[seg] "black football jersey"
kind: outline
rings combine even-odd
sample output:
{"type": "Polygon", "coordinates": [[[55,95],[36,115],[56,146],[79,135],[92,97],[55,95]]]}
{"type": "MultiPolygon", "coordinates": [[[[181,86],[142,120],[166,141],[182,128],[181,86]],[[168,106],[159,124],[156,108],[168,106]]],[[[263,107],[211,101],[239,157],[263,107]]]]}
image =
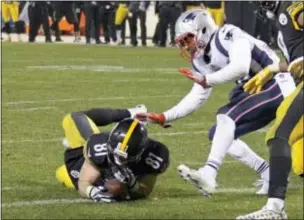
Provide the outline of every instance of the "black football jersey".
{"type": "Polygon", "coordinates": [[[288,62],[291,62],[297,58],[303,56],[304,44],[304,33],[302,27],[300,27],[297,21],[299,15],[304,9],[304,5],[302,1],[290,2],[292,1],[281,1],[279,7],[277,17],[279,29],[278,40],[278,44],[288,62]]]}
{"type": "MultiPolygon", "coordinates": [[[[159,174],[164,172],[167,168],[169,164],[169,151],[165,145],[157,141],[153,140],[149,138],[148,140],[146,149],[143,153],[140,160],[138,162],[130,163],[128,166],[136,177],[140,177],[149,174],[159,174]]],[[[112,170],[113,168],[108,162],[107,156],[108,152],[106,145],[107,141],[109,137],[109,133],[99,133],[91,136],[87,143],[86,148],[84,151],[85,156],[90,160],[92,164],[96,166],[101,172],[104,178],[110,178],[113,174],[112,170]]]]}

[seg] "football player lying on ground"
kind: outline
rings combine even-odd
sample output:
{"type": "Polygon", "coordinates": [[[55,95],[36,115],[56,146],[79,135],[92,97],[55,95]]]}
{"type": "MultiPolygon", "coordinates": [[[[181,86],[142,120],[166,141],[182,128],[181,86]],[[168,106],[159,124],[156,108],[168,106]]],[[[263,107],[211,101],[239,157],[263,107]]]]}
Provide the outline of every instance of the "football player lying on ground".
{"type": "Polygon", "coordinates": [[[165,145],[148,137],[148,133],[143,124],[137,120],[132,118],[135,113],[146,112],[146,107],[142,105],[132,109],[93,109],[88,111],[78,112],[74,112],[65,116],[62,123],[65,135],[64,144],[66,148],[64,155],[65,164],[59,167],[56,171],[56,179],[66,187],[76,189],[82,196],[98,202],[110,202],[134,199],[146,198],[153,190],[158,175],[166,171],[169,164],[169,151],[165,145]],[[110,132],[106,131],[100,132],[97,126],[105,126],[115,122],[118,122],[110,132]]]}
{"type": "Polygon", "coordinates": [[[242,141],[240,137],[264,127],[275,118],[277,108],[280,104],[295,88],[294,80],[289,73],[278,73],[264,86],[262,92],[257,95],[251,95],[243,90],[243,85],[259,71],[267,66],[278,66],[280,59],[264,42],[254,38],[234,25],[226,24],[221,27],[217,26],[209,13],[204,10],[189,10],[182,14],[178,19],[175,26],[176,42],[179,46],[183,55],[192,63],[193,70],[181,68],[180,72],[194,82],[192,89],[177,105],[161,114],[151,113],[138,114],[138,119],[151,121],[163,125],[170,121],[187,116],[202,106],[209,97],[213,86],[233,81],[237,82],[229,95],[229,101],[218,110],[216,123],[209,131],[209,138],[212,142],[210,154],[204,166],[197,170],[191,169],[185,165],[180,165],[178,169],[181,175],[185,180],[198,188],[205,195],[211,194],[215,191],[217,174],[227,153],[256,171],[261,177],[263,185],[258,194],[267,194],[269,185],[269,164],[250,149],[246,143],[242,141]]]}

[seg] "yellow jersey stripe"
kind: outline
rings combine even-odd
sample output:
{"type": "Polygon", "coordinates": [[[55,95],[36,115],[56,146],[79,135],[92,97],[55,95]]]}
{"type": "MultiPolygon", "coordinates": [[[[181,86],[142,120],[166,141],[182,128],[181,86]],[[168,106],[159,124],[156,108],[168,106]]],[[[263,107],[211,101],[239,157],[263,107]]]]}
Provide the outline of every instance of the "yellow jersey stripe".
{"type": "Polygon", "coordinates": [[[134,130],[138,123],[138,120],[134,120],[128,130],[121,145],[120,146],[119,150],[123,152],[127,151],[126,150],[127,145],[130,138],[134,130]]]}

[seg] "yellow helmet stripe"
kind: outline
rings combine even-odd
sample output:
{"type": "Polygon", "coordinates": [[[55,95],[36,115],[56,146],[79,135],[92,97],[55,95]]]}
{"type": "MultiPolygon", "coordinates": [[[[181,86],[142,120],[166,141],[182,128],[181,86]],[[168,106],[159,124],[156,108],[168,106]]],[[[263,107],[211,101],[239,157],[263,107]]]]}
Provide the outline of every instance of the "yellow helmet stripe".
{"type": "Polygon", "coordinates": [[[119,150],[123,152],[125,152],[127,147],[128,142],[134,130],[138,123],[138,120],[134,120],[128,130],[121,145],[120,146],[119,150]]]}

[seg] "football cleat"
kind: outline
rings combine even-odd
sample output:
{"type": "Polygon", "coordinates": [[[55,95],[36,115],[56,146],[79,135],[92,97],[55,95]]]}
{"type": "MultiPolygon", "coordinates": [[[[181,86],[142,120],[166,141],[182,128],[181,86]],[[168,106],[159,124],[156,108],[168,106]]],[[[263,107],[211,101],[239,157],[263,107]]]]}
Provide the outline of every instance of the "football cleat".
{"type": "Polygon", "coordinates": [[[265,206],[260,210],[243,216],[238,216],[236,219],[256,219],[266,219],[264,220],[273,219],[288,219],[285,210],[283,210],[280,212],[275,212],[275,211],[270,209],[265,206]]]}
{"type": "Polygon", "coordinates": [[[191,169],[185,165],[183,164],[182,164],[178,166],[178,170],[181,177],[187,182],[193,185],[198,188],[200,193],[204,196],[208,196],[212,195],[215,191],[216,185],[216,183],[214,179],[208,178],[201,172],[200,172],[197,170],[191,169]]]}
{"type": "Polygon", "coordinates": [[[269,181],[262,179],[260,179],[256,181],[253,185],[257,188],[259,189],[256,192],[257,195],[267,195],[268,193],[269,185],[269,181]]]}
{"type": "Polygon", "coordinates": [[[147,107],[143,104],[139,104],[137,105],[133,108],[128,109],[129,113],[130,111],[131,117],[132,118],[134,118],[135,115],[141,113],[147,113],[147,107]]]}

